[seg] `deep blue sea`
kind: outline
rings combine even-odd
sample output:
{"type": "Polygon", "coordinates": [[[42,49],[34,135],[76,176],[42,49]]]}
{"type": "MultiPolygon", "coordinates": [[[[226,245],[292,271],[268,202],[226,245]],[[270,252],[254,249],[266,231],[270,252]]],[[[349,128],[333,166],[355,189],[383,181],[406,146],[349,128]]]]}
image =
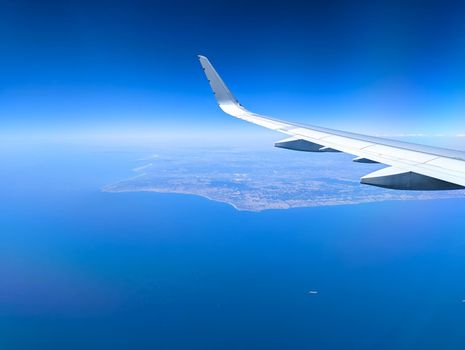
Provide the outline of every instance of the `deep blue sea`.
{"type": "Polygon", "coordinates": [[[0,147],[0,350],[145,349],[268,349],[465,349],[465,250],[465,200],[415,201],[266,211],[258,213],[237,211],[230,206],[194,196],[148,193],[102,193],[99,188],[132,175],[130,171],[143,150],[109,150],[55,145],[43,146],[16,146],[0,147]]]}

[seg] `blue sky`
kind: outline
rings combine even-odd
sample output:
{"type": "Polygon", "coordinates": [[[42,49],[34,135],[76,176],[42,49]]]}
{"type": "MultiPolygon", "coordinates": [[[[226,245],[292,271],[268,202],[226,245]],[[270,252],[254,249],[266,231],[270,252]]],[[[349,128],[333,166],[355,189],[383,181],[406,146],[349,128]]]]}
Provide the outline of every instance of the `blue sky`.
{"type": "Polygon", "coordinates": [[[309,1],[305,3],[298,1],[124,1],[17,1],[2,1],[0,13],[0,126],[5,134],[36,134],[47,135],[72,133],[157,134],[193,134],[213,130],[225,134],[262,132],[255,128],[229,119],[217,109],[196,58],[199,53],[208,56],[244,105],[257,112],[285,119],[376,134],[424,133],[429,135],[442,134],[465,134],[465,3],[458,1],[309,1]]]}

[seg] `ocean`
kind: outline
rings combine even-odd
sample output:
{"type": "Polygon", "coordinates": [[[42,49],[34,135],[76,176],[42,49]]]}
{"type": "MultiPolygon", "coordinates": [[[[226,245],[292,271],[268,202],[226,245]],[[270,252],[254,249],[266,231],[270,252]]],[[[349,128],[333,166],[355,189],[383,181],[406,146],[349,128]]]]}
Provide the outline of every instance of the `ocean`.
{"type": "Polygon", "coordinates": [[[138,159],[145,151],[51,146],[3,146],[0,151],[1,171],[0,194],[0,350],[29,349],[258,349],[461,349],[465,348],[465,215],[465,199],[402,201],[256,212],[237,211],[229,205],[194,196],[152,193],[104,193],[100,188],[129,176],[138,159]]]}

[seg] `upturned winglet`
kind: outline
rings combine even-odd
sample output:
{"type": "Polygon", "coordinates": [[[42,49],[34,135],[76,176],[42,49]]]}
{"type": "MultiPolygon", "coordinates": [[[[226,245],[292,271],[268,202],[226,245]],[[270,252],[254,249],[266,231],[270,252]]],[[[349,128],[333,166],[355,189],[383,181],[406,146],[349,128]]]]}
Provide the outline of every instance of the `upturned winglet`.
{"type": "Polygon", "coordinates": [[[199,60],[205,74],[214,93],[215,97],[217,101],[220,106],[230,104],[241,105],[231,92],[214,68],[206,57],[201,55],[198,55],[199,60]]]}

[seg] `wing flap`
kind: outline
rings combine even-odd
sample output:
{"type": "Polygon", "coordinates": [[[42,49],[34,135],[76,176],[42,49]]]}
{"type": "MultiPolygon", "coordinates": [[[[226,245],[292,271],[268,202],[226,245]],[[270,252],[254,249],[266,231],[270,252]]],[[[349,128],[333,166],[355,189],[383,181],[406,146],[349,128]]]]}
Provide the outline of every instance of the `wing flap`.
{"type": "Polygon", "coordinates": [[[322,152],[321,148],[323,147],[319,144],[314,143],[303,139],[300,139],[295,137],[291,137],[283,140],[279,141],[274,144],[275,147],[293,150],[299,151],[310,152],[322,152]]]}
{"type": "Polygon", "coordinates": [[[361,183],[385,188],[405,190],[450,190],[463,188],[461,186],[435,178],[393,167],[387,167],[389,168],[384,168],[371,173],[361,178],[361,183]]]}

